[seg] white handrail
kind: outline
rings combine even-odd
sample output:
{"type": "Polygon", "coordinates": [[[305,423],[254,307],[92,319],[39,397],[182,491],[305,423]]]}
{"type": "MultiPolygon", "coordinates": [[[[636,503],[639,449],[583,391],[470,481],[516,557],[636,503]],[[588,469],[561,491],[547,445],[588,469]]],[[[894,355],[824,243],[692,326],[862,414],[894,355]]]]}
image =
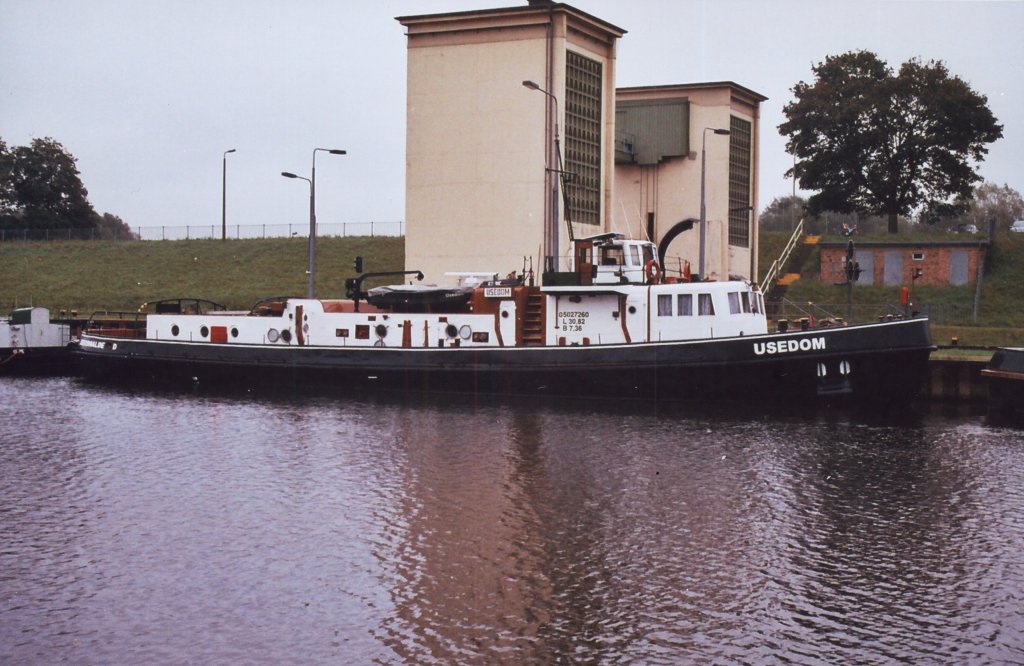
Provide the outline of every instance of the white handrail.
{"type": "Polygon", "coordinates": [[[761,284],[761,292],[767,294],[775,280],[778,278],[779,273],[784,266],[803,233],[804,221],[802,217],[778,259],[774,261],[772,265],[761,284]]]}

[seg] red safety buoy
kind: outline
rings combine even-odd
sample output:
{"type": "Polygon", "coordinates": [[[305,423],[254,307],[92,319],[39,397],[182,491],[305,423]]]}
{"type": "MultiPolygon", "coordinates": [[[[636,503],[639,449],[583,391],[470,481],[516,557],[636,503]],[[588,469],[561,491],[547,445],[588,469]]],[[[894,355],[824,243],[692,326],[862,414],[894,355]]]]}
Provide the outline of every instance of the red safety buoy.
{"type": "Polygon", "coordinates": [[[661,273],[661,267],[655,259],[650,259],[645,265],[645,273],[649,284],[656,284],[660,281],[661,273]]]}

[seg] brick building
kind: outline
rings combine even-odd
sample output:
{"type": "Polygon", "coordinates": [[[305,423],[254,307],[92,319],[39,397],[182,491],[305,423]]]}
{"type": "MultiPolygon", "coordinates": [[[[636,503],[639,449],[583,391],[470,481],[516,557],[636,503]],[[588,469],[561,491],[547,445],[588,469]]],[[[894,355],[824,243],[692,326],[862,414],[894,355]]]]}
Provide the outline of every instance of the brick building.
{"type": "MultiPolygon", "coordinates": [[[[988,240],[964,241],[855,241],[855,259],[862,271],[857,284],[896,286],[913,284],[922,285],[967,285],[975,282],[989,244],[988,240]]],[[[836,283],[845,281],[845,264],[848,241],[820,242],[820,278],[823,282],[836,283]]]]}

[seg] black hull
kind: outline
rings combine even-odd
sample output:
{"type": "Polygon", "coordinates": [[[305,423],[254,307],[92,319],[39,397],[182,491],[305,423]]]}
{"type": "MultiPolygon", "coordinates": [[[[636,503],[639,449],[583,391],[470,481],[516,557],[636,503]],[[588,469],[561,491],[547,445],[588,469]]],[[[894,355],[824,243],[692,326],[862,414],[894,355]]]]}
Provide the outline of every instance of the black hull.
{"type": "Polygon", "coordinates": [[[1024,348],[1003,348],[996,351],[987,368],[982,371],[982,376],[987,379],[988,385],[990,409],[994,412],[1010,416],[1024,417],[1024,348]]]}
{"type": "Polygon", "coordinates": [[[290,389],[321,388],[361,391],[376,389],[427,392],[588,396],[658,400],[733,400],[742,397],[764,402],[820,399],[904,405],[919,393],[932,347],[927,320],[908,321],[706,341],[575,347],[475,348],[400,348],[267,346],[147,341],[84,336],[79,352],[82,372],[90,380],[149,383],[165,387],[196,384],[239,388],[262,387],[290,389]]]}
{"type": "Polygon", "coordinates": [[[7,348],[0,349],[0,376],[73,376],[77,374],[77,367],[78,357],[70,346],[59,347],[7,348]]]}

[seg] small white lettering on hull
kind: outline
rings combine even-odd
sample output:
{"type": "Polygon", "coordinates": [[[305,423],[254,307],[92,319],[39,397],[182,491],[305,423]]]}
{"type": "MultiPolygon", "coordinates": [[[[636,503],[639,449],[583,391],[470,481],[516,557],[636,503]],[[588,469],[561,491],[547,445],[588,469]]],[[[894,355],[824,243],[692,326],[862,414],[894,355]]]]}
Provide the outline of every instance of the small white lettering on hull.
{"type": "Polygon", "coordinates": [[[802,351],[823,350],[826,348],[826,339],[823,337],[808,338],[753,343],[753,349],[755,354],[760,356],[767,354],[772,355],[802,351]]]}
{"type": "Polygon", "coordinates": [[[510,298],[512,295],[512,291],[511,287],[484,287],[484,296],[487,298],[510,298]]]}
{"type": "Polygon", "coordinates": [[[589,311],[563,311],[558,313],[560,329],[564,332],[582,332],[585,328],[590,315],[589,311]]]}

